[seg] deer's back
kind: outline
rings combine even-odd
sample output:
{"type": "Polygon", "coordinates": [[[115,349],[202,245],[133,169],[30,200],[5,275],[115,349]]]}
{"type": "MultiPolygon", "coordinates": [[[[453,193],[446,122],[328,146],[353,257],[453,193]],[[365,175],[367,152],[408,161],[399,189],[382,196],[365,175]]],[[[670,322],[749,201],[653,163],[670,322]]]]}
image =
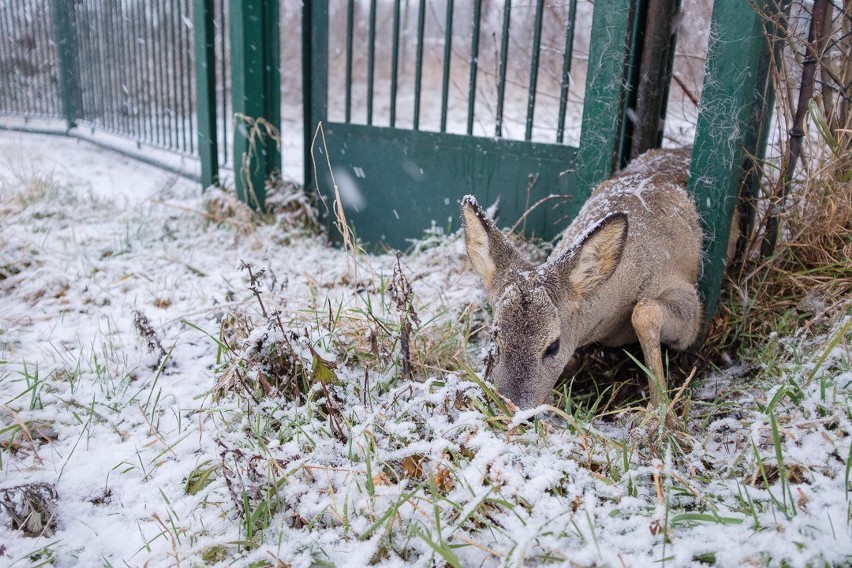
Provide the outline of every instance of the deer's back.
{"type": "Polygon", "coordinates": [[[686,189],[689,173],[690,149],[652,150],[638,157],[626,168],[597,187],[574,221],[565,231],[551,258],[577,245],[594,226],[611,213],[627,213],[628,232],[621,262],[611,278],[598,289],[597,298],[589,298],[589,308],[601,322],[595,337],[588,340],[619,344],[633,339],[629,323],[631,310],[639,299],[656,297],[676,281],[695,286],[700,269],[703,235],[697,210],[686,189]]]}

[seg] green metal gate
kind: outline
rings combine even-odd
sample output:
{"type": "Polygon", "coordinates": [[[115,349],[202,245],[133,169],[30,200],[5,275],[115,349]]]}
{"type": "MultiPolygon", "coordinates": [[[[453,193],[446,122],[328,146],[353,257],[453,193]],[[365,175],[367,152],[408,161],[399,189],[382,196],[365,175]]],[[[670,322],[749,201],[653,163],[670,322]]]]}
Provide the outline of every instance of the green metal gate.
{"type": "MultiPolygon", "coordinates": [[[[524,136],[520,141],[507,139],[502,131],[512,1],[503,2],[502,38],[491,41],[497,54],[496,104],[491,111],[493,134],[476,133],[474,126],[482,117],[476,105],[479,60],[482,53],[481,23],[484,0],[472,0],[467,25],[471,39],[467,47],[465,132],[448,132],[448,90],[452,75],[453,28],[459,3],[417,1],[417,29],[413,42],[414,107],[410,124],[400,125],[399,75],[401,67],[401,0],[393,0],[390,37],[376,38],[377,9],[390,3],[371,0],[368,12],[360,18],[367,21],[366,64],[354,71],[357,41],[353,39],[355,0],[345,2],[346,24],[334,27],[334,38],[345,37],[345,45],[332,53],[329,48],[331,1],[319,0],[304,3],[304,53],[306,182],[313,179],[329,205],[338,198],[357,237],[370,244],[383,243],[401,249],[433,226],[458,228],[458,199],[471,192],[487,205],[499,201],[499,213],[504,222],[519,219],[530,206],[556,193],[563,198],[534,210],[525,218],[526,234],[551,238],[576,215],[593,186],[623,164],[636,148],[630,149],[632,124],[624,118],[635,105],[642,62],[643,28],[666,0],[595,0],[579,143],[565,143],[565,99],[568,92],[576,2],[570,1],[563,34],[559,116],[551,141],[534,140],[532,135],[536,106],[538,63],[541,53],[542,22],[547,4],[542,0],[532,3],[534,25],[529,44],[530,60],[524,136]],[[421,97],[426,3],[433,20],[443,15],[443,54],[440,92],[427,102],[421,97]],[[376,85],[377,45],[389,52],[391,83],[376,85]],[[425,104],[440,107],[440,124],[436,131],[426,131],[418,121],[425,104]],[[386,118],[376,111],[376,96],[387,91],[386,118]],[[329,81],[343,72],[343,84],[329,81]],[[364,76],[367,84],[353,88],[364,76]],[[364,108],[367,116],[354,118],[364,108]]],[[[690,187],[696,197],[707,235],[702,290],[708,315],[718,300],[732,215],[741,184],[750,166],[746,155],[761,155],[771,101],[767,72],[770,59],[760,19],[749,3],[742,0],[715,0],[707,69],[693,154],[690,187]]],[[[329,212],[329,226],[336,219],[329,212]]]]}
{"type": "MultiPolygon", "coordinates": [[[[503,224],[521,218],[531,205],[544,202],[522,220],[526,234],[551,238],[575,216],[594,184],[608,176],[638,150],[626,110],[643,108],[638,80],[651,62],[643,59],[643,31],[654,29],[656,13],[673,0],[594,0],[585,90],[571,84],[576,15],[581,6],[576,0],[513,2],[509,0],[306,0],[303,4],[303,78],[306,184],[314,183],[329,203],[339,195],[357,236],[369,244],[385,243],[400,249],[434,225],[452,230],[458,226],[457,200],[470,192],[487,204],[498,202],[503,224]],[[544,117],[544,78],[556,86],[550,97],[551,117],[544,117]],[[570,98],[583,95],[582,115],[570,113],[570,98]],[[490,108],[479,98],[482,89],[494,89],[490,108]],[[500,32],[483,34],[488,17],[500,32]],[[517,24],[526,25],[527,34],[511,35],[517,24]],[[375,69],[389,65],[389,81],[375,69]],[[343,38],[332,51],[329,38],[343,38]]],[[[233,164],[238,195],[262,209],[265,179],[280,166],[281,157],[267,135],[252,138],[252,124],[280,126],[280,81],[293,79],[286,61],[279,62],[278,0],[159,0],[102,3],[91,0],[28,0],[0,5],[0,116],[64,119],[68,128],[104,130],[145,144],[199,157],[204,187],[216,180],[219,165],[233,164]]],[[[761,156],[771,95],[767,79],[771,59],[762,24],[750,1],[714,0],[707,66],[694,147],[690,185],[701,212],[707,238],[702,288],[708,313],[712,313],[719,293],[732,211],[753,155],[761,156]]],[[[753,0],[763,12],[784,10],[784,0],[753,0]]],[[[657,121],[654,109],[645,118],[657,121]]]]}
{"type": "Polygon", "coordinates": [[[496,108],[483,109],[477,100],[483,73],[480,63],[487,38],[482,38],[483,1],[464,2],[465,18],[459,17],[461,3],[416,1],[416,35],[406,43],[413,55],[404,62],[400,52],[407,46],[401,35],[401,0],[381,3],[393,13],[389,37],[376,37],[377,2],[372,0],[365,18],[370,26],[361,53],[366,52],[366,89],[353,88],[355,0],[346,1],[346,46],[335,57],[346,61],[343,82],[329,82],[329,0],[306,3],[306,137],[311,140],[322,122],[323,134],[306,145],[306,181],[316,175],[319,189],[333,200],[335,183],[357,236],[368,243],[384,243],[401,248],[434,225],[458,227],[458,200],[467,193],[475,193],[485,204],[499,201],[501,218],[516,220],[532,205],[553,194],[564,196],[533,210],[524,220],[528,233],[551,238],[560,228],[558,221],[572,218],[582,205],[590,184],[610,174],[614,165],[613,149],[621,126],[620,115],[628,51],[624,39],[633,10],[624,0],[596,0],[592,35],[619,39],[592,42],[589,67],[595,69],[588,82],[580,145],[564,143],[569,91],[577,0],[564,3],[567,17],[559,34],[561,57],[558,84],[558,117],[547,141],[534,140],[539,78],[543,23],[546,9],[545,0],[538,0],[530,7],[532,24],[527,46],[509,44],[513,23],[511,0],[501,5],[502,35],[495,60],[496,108]],[[528,75],[524,79],[526,117],[522,117],[520,140],[506,137],[505,107],[510,70],[518,55],[528,58],[528,75]],[[443,22],[440,81],[426,87],[424,80],[424,32],[428,3],[430,19],[443,22]],[[374,78],[379,45],[389,52],[391,82],[379,85],[374,78]],[[405,65],[413,66],[413,99],[401,103],[399,78],[405,65]],[[456,121],[462,130],[451,133],[449,93],[452,88],[464,92],[456,121]],[[441,119],[428,131],[421,122],[425,106],[441,119]],[[375,103],[379,93],[390,94],[381,117],[375,103]],[[401,126],[402,105],[413,103],[408,123],[401,126]],[[459,46],[458,25],[469,31],[470,41],[459,46]],[[453,69],[459,65],[458,51],[464,51],[465,69],[453,69]],[[336,121],[332,106],[345,107],[336,121]]]}

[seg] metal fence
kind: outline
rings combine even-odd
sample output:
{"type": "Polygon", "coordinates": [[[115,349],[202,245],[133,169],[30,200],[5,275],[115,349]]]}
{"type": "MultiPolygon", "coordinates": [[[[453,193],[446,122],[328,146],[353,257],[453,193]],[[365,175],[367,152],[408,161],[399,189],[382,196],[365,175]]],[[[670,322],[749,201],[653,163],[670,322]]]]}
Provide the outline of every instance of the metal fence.
{"type": "MultiPolygon", "coordinates": [[[[584,61],[575,57],[575,25],[579,3],[580,22],[590,23],[592,5],[587,1],[568,0],[564,2],[515,2],[489,3],[446,0],[410,2],[335,0],[328,2],[329,26],[340,33],[329,34],[329,52],[336,55],[329,60],[329,85],[339,96],[329,98],[329,119],[340,122],[553,143],[564,142],[566,126],[571,132],[567,140],[576,144],[579,138],[581,101],[584,88],[584,61]]],[[[588,35],[578,43],[583,56],[588,54],[588,35]]]]}
{"type": "Polygon", "coordinates": [[[44,15],[47,11],[48,0],[27,2],[14,10],[8,5],[0,12],[0,78],[0,112],[18,115],[26,115],[42,118],[59,118],[63,116],[58,84],[57,57],[52,41],[53,33],[44,15]]]}
{"type": "MultiPolygon", "coordinates": [[[[94,0],[26,0],[22,2],[6,1],[0,10],[0,70],[4,79],[0,84],[0,115],[33,119],[56,119],[64,121],[67,128],[77,128],[90,133],[106,133],[118,135],[136,143],[190,156],[197,155],[197,106],[193,0],[124,0],[113,2],[94,0]]],[[[229,94],[227,2],[214,0],[212,19],[217,63],[211,71],[214,76],[220,164],[228,163],[228,139],[231,127],[229,94]]]]}
{"type": "MultiPolygon", "coordinates": [[[[658,58],[644,58],[642,45],[649,14],[668,0],[594,0],[584,88],[576,88],[574,17],[582,2],[486,0],[307,0],[302,3],[302,87],[306,184],[317,174],[319,190],[335,198],[332,168],[348,174],[347,184],[369,196],[373,208],[359,228],[367,240],[403,243],[433,222],[457,218],[456,197],[474,190],[516,216],[538,198],[552,192],[569,196],[559,218],[577,211],[592,185],[616,169],[632,153],[631,112],[639,107],[641,73],[658,58]],[[319,123],[325,124],[328,145],[314,145],[311,138],[319,123]],[[327,152],[318,160],[333,167],[313,172],[311,152],[327,152]],[[390,35],[378,35],[379,11],[384,11],[390,35]],[[572,98],[582,91],[582,111],[572,111],[572,98]],[[376,74],[381,66],[391,70],[388,83],[376,74]],[[491,18],[493,33],[483,32],[484,18],[491,18]],[[439,70],[438,79],[427,79],[426,69],[439,70]],[[486,84],[494,99],[479,97],[486,84]],[[580,117],[581,132],[570,131],[580,117]],[[460,39],[450,28],[465,29],[460,39]]],[[[263,208],[266,179],[281,166],[281,155],[270,134],[281,125],[281,57],[280,0],[0,0],[0,115],[23,120],[62,119],[69,131],[108,132],[144,145],[199,158],[203,185],[216,179],[219,166],[232,163],[238,197],[263,208]]],[[[760,20],[744,0],[714,0],[707,64],[693,151],[690,190],[696,195],[707,237],[703,290],[709,314],[719,293],[726,236],[747,153],[761,148],[770,57],[760,20]]],[[[529,226],[554,228],[541,209],[524,216],[529,226]]],[[[638,118],[655,123],[662,117],[652,112],[638,118]]],[[[770,9],[778,0],[754,0],[770,9]]]]}

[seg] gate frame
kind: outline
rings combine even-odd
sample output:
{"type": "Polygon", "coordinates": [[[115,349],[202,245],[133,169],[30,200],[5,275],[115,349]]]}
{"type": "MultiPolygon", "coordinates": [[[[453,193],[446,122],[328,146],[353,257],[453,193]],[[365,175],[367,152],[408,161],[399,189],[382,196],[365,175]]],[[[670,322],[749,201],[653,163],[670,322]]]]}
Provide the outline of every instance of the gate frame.
{"type": "MultiPolygon", "coordinates": [[[[305,186],[314,186],[333,200],[332,182],[319,164],[315,171],[313,164],[317,151],[324,151],[312,140],[321,122],[329,139],[336,134],[335,129],[343,129],[347,136],[367,135],[371,143],[389,138],[396,140],[391,149],[399,148],[399,144],[442,145],[454,150],[463,150],[462,146],[476,144],[486,150],[482,154],[498,151],[502,145],[512,161],[519,162],[521,150],[526,144],[540,168],[546,165],[552,175],[557,162],[561,167],[553,177],[563,191],[575,198],[559,213],[575,215],[595,184],[612,174],[620,155],[614,153],[623,129],[623,109],[626,99],[624,87],[633,40],[633,34],[625,35],[624,30],[630,30],[634,11],[645,4],[646,0],[597,0],[593,16],[593,29],[604,30],[602,34],[593,34],[589,68],[598,70],[587,74],[586,100],[582,120],[582,133],[579,148],[563,144],[518,141],[491,137],[470,136],[470,113],[468,121],[468,135],[356,124],[328,122],[328,0],[315,0],[303,3],[303,45],[304,147],[305,186]],[[377,134],[371,138],[365,129],[377,134]]],[[[419,213],[439,217],[448,214],[457,219],[457,209],[453,206],[443,208],[437,206],[419,213]]],[[[516,178],[520,178],[520,170],[502,162],[496,162],[503,175],[507,169],[516,178]]],[[[533,226],[547,213],[537,210],[528,219],[533,226]]],[[[473,26],[477,27],[480,0],[475,0],[473,26]]],[[[481,173],[485,165],[475,158],[474,168],[481,173]]],[[[547,238],[554,237],[554,231],[548,226],[543,235],[547,238]]],[[[450,191],[458,198],[471,191],[468,183],[468,190],[460,194],[457,189],[450,191]]],[[[475,67],[476,52],[471,52],[471,68],[475,67]]],[[[475,70],[471,75],[471,90],[475,76],[475,70]]],[[[516,214],[525,212],[523,206],[516,214]]]]}
{"type": "Polygon", "coordinates": [[[790,3],[785,0],[714,0],[707,61],[691,162],[688,189],[695,196],[705,235],[702,273],[698,288],[705,307],[705,328],[719,301],[727,260],[727,252],[734,214],[738,207],[742,214],[740,227],[750,228],[752,219],[749,201],[757,194],[758,180],[754,174],[755,162],[764,158],[774,100],[770,71],[774,58],[773,49],[764,32],[764,22],[753,4],[770,13],[786,13],[790,3]]]}
{"type": "Polygon", "coordinates": [[[265,210],[265,181],[281,170],[281,155],[274,137],[280,130],[281,123],[279,4],[279,0],[230,0],[230,30],[233,136],[233,166],[237,197],[259,211],[265,210]]]}
{"type": "MultiPolygon", "coordinates": [[[[703,269],[699,289],[705,309],[705,323],[709,321],[719,300],[733,213],[741,194],[752,195],[756,184],[749,156],[763,157],[773,96],[768,72],[772,57],[764,35],[760,16],[750,2],[739,0],[715,0],[712,14],[710,42],[690,170],[689,189],[695,197],[705,232],[703,269]],[[725,146],[716,143],[720,131],[728,133],[725,146]]],[[[593,187],[623,165],[629,148],[625,119],[627,100],[638,88],[638,74],[633,66],[641,64],[637,46],[637,30],[649,0],[596,0],[592,19],[592,32],[581,136],[577,157],[577,181],[573,194],[580,205],[587,199],[593,187]],[[624,41],[611,41],[613,37],[624,37],[624,41]]],[[[303,3],[303,53],[305,186],[322,185],[313,166],[314,133],[321,122],[328,131],[328,0],[316,0],[303,3]]],[[[379,133],[393,132],[403,143],[408,136],[432,133],[347,124],[379,133]]],[[[762,5],[778,8],[777,0],[751,0],[762,5]]]]}

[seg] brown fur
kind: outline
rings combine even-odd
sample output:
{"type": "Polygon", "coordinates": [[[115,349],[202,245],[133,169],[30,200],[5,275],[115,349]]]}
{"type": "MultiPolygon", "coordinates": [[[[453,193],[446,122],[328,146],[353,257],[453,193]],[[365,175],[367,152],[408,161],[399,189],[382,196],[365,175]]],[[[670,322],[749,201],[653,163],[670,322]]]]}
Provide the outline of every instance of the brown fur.
{"type": "Polygon", "coordinates": [[[595,342],[614,347],[639,340],[647,367],[654,373],[649,379],[651,405],[661,404],[665,388],[660,342],[682,350],[692,344],[699,332],[702,316],[696,285],[701,264],[703,234],[697,211],[686,191],[690,150],[652,150],[635,159],[628,167],[597,187],[546,262],[537,268],[526,260],[469,195],[462,202],[466,246],[473,268],[481,276],[493,307],[499,355],[492,377],[499,391],[524,409],[545,403],[557,378],[577,347],[595,342]]]}

